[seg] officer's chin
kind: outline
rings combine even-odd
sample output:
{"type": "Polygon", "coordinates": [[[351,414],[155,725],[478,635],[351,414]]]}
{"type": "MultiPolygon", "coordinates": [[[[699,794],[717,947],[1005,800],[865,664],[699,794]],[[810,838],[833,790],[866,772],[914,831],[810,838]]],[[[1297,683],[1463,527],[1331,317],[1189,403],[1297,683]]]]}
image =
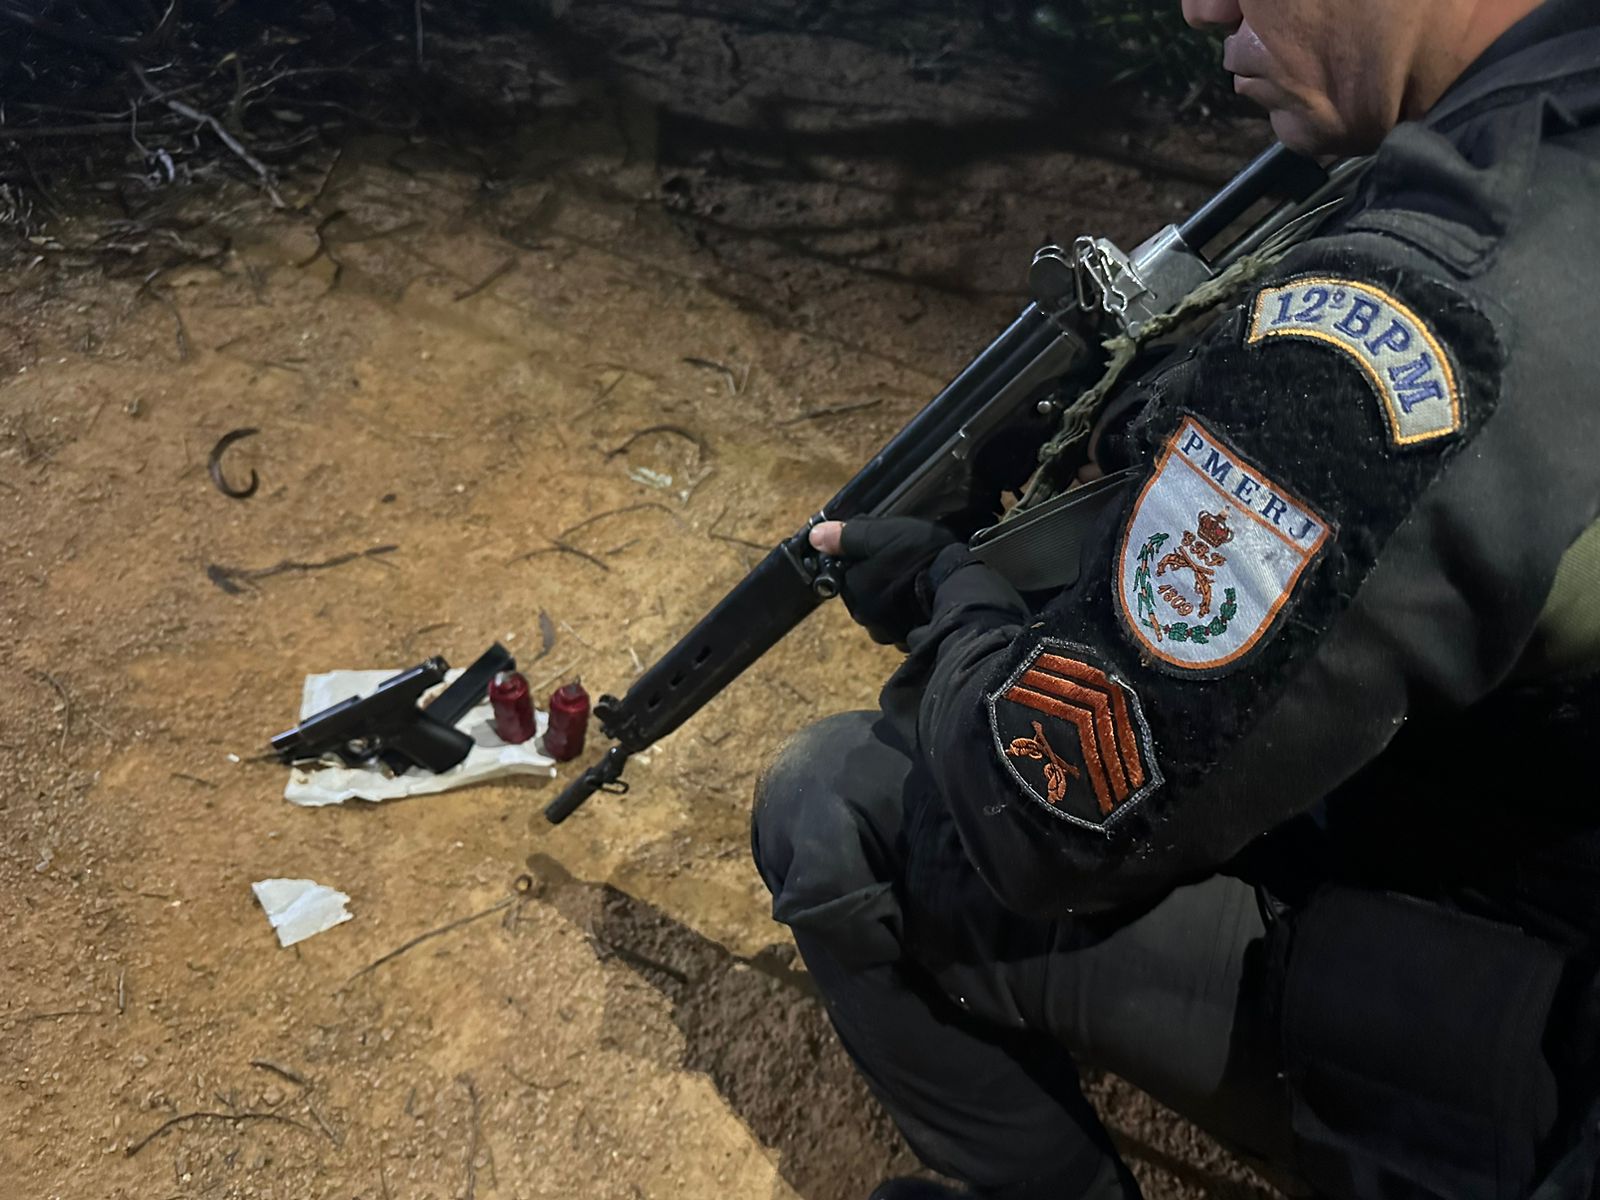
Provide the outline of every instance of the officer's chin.
{"type": "Polygon", "coordinates": [[[1292,150],[1325,162],[1338,158],[1369,154],[1376,149],[1381,137],[1360,136],[1337,122],[1319,118],[1304,109],[1272,109],[1269,114],[1271,126],[1277,139],[1292,150]]]}

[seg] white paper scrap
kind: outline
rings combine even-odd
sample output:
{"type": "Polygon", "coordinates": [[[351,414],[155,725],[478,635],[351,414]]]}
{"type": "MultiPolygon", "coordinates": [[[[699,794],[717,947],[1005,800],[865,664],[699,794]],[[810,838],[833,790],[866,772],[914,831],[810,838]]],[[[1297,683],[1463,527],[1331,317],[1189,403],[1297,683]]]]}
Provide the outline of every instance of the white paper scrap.
{"type": "MultiPolygon", "coordinates": [[[[520,774],[555,777],[557,764],[540,750],[548,714],[536,713],[537,736],[524,743],[510,746],[494,734],[492,705],[486,700],[471,710],[457,725],[474,739],[474,746],[460,765],[438,775],[416,766],[402,775],[390,776],[381,765],[353,768],[335,765],[292,767],[284,798],[297,805],[314,807],[339,804],[351,799],[378,801],[438,793],[479,782],[520,774]]],[[[345,670],[307,676],[304,686],[300,714],[302,719],[355,695],[369,695],[378,684],[400,672],[393,670],[345,670]]],[[[446,683],[453,681],[463,670],[454,668],[446,676],[446,683]]]]}
{"type": "Polygon", "coordinates": [[[345,907],[351,898],[346,894],[307,879],[272,878],[252,883],[252,887],[283,947],[288,947],[351,919],[352,915],[345,907]]]}

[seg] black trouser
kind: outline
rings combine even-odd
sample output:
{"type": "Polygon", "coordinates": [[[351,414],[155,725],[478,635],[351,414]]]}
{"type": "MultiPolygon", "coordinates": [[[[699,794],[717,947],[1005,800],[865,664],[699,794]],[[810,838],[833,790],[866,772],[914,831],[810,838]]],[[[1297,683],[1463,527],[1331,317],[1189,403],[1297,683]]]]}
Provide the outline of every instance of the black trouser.
{"type": "Polygon", "coordinates": [[[1257,1019],[1265,987],[1263,923],[1253,889],[1223,877],[1177,891],[1140,917],[1109,931],[1072,922],[1028,920],[1002,908],[970,867],[938,805],[907,803],[907,790],[917,786],[909,759],[871,713],[849,713],[818,723],[791,741],[761,781],[754,818],[754,851],[778,920],[790,926],[843,1042],[919,1157],[937,1170],[994,1195],[1083,1195],[1115,1154],[1080,1090],[1071,1052],[1132,1082],[1244,1150],[1281,1161],[1288,1123],[1268,1036],[1257,1019]]]}
{"type": "Polygon", "coordinates": [[[920,1158],[990,1196],[1065,1199],[1133,1191],[1078,1086],[1072,1054],[1125,1078],[1235,1147],[1301,1177],[1329,1196],[1521,1200],[1572,1135],[1558,1126],[1558,1091],[1588,1107],[1594,1088],[1592,1065],[1552,1067],[1552,1048],[1588,1028],[1586,993],[1592,965],[1514,926],[1401,895],[1363,888],[1327,887],[1293,915],[1293,937],[1268,935],[1253,888],[1223,876],[1176,890],[1149,910],[1109,927],[1096,920],[1031,920],[1004,909],[969,864],[942,805],[876,713],[847,713],[807,729],[787,746],[760,784],[753,829],[754,855],[774,898],[774,917],[790,926],[844,1043],[920,1158]]]}

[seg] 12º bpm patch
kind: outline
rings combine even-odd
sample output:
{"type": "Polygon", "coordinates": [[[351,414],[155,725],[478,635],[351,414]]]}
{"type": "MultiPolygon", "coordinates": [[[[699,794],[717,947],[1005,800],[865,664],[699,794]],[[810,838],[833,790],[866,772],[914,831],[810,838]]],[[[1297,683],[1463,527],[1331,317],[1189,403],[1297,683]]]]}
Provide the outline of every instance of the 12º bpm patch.
{"type": "Polygon", "coordinates": [[[1296,338],[1324,342],[1352,358],[1369,378],[1385,411],[1391,441],[1397,446],[1416,445],[1456,433],[1462,424],[1460,388],[1450,359],[1434,334],[1416,313],[1381,288],[1347,279],[1307,276],[1261,291],[1255,302],[1247,341],[1253,345],[1275,338],[1296,338]]]}
{"type": "Polygon", "coordinates": [[[1244,459],[1193,417],[1186,417],[1166,446],[1126,523],[1119,557],[1117,597],[1123,622],[1147,658],[1179,671],[1219,674],[1243,658],[1269,634],[1303,574],[1335,533],[1331,524],[1244,459]]]}

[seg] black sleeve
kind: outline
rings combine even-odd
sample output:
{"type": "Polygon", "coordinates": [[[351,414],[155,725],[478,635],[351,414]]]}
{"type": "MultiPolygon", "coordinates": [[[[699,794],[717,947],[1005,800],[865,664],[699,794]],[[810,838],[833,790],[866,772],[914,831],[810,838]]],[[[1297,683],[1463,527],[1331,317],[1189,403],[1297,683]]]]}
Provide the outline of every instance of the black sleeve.
{"type": "MultiPolygon", "coordinates": [[[[956,547],[936,561],[933,618],[910,637],[911,656],[884,691],[884,708],[914,740],[975,866],[1005,903],[1025,913],[1104,910],[1135,903],[1221,867],[1253,838],[1308,808],[1379,753],[1411,712],[1470,705],[1509,673],[1530,633],[1563,549],[1593,513],[1563,512],[1552,527],[1549,495],[1531,491],[1543,450],[1561,451],[1559,422],[1522,406],[1507,416],[1500,401],[1507,363],[1496,321],[1437,272],[1357,239],[1360,251],[1310,244],[1210,329],[1188,369],[1165,382],[1129,433],[1146,473],[1086,546],[1082,580],[1035,615],[987,568],[956,547]]],[[[1600,433],[1591,412],[1583,437],[1600,433]]]]}

